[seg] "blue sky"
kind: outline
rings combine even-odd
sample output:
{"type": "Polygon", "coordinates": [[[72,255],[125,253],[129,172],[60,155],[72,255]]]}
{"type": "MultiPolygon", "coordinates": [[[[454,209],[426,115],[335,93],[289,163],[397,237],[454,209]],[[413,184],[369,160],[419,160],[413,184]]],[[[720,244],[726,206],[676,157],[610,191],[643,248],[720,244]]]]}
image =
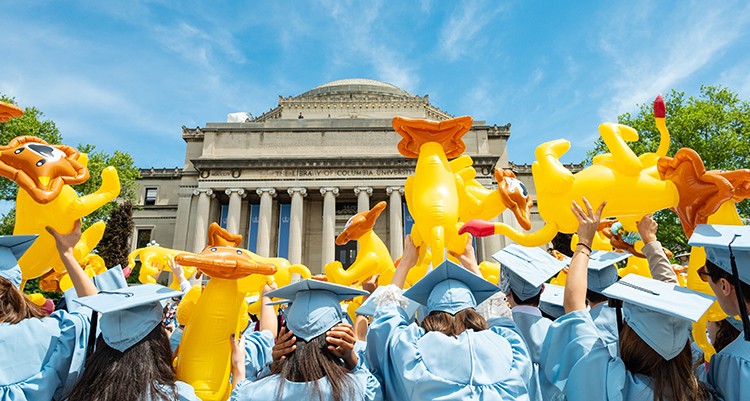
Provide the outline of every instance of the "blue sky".
{"type": "Polygon", "coordinates": [[[673,88],[697,95],[701,84],[722,84],[750,99],[750,3],[738,1],[705,2],[669,1],[588,2],[540,1],[278,1],[258,2],[0,1],[0,55],[0,91],[24,106],[36,106],[57,123],[69,145],[87,141],[106,151],[129,150],[139,167],[182,167],[185,149],[180,127],[224,121],[228,112],[247,111],[257,115],[278,104],[278,96],[297,95],[323,83],[344,78],[369,78],[389,82],[417,95],[429,94],[431,103],[454,115],[467,114],[491,124],[512,124],[508,159],[517,163],[532,163],[534,147],[547,140],[567,137],[574,145],[562,161],[579,163],[597,136],[597,126],[673,88]]]}

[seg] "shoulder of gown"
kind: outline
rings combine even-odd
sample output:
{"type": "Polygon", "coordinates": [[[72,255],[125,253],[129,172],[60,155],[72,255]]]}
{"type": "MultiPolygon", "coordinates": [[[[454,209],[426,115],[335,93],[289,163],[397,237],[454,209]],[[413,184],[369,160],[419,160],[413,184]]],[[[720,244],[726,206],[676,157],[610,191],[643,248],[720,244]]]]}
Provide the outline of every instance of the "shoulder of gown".
{"type": "Polygon", "coordinates": [[[709,366],[707,378],[710,385],[723,400],[746,400],[750,399],[750,342],[745,341],[741,332],[738,338],[712,357],[709,366]]]}

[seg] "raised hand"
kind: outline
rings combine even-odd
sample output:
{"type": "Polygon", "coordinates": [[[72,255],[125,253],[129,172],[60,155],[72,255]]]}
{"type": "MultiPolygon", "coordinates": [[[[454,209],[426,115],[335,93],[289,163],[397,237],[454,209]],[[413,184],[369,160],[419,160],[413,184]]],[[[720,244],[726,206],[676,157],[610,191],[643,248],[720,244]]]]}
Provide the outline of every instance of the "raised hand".
{"type": "Polygon", "coordinates": [[[350,370],[357,366],[358,358],[353,351],[356,340],[353,328],[349,323],[340,323],[332,328],[326,335],[326,341],[330,344],[327,349],[334,355],[343,359],[347,368],[350,370]]]}
{"type": "Polygon", "coordinates": [[[290,354],[296,350],[296,337],[294,336],[292,331],[287,329],[286,327],[282,327],[277,337],[274,345],[272,351],[272,361],[280,361],[286,359],[286,356],[290,354]]]}

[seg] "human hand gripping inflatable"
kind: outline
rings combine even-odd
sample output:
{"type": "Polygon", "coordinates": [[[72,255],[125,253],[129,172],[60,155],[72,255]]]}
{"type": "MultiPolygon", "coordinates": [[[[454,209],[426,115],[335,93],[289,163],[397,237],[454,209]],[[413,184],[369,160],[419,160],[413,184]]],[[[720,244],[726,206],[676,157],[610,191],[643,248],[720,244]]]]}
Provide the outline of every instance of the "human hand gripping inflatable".
{"type": "Polygon", "coordinates": [[[392,122],[393,128],[403,138],[398,144],[399,152],[406,157],[418,159],[414,175],[408,177],[405,183],[405,199],[415,222],[411,234],[415,244],[424,252],[427,247],[419,247],[424,243],[430,247],[433,266],[438,266],[445,258],[446,248],[460,254],[469,238],[458,234],[459,216],[459,203],[455,176],[448,161],[448,157],[453,158],[461,155],[466,147],[461,137],[472,128],[472,117],[465,116],[439,122],[395,117],[392,122]]]}
{"type": "Polygon", "coordinates": [[[200,254],[183,253],[175,256],[175,261],[181,265],[194,267],[211,278],[194,306],[187,321],[180,345],[176,368],[178,379],[193,385],[196,394],[203,400],[226,400],[231,392],[229,382],[231,363],[231,352],[230,335],[239,333],[238,327],[241,315],[246,315],[246,309],[243,305],[245,293],[239,290],[238,279],[253,274],[270,275],[276,273],[276,268],[273,264],[260,263],[252,259],[248,253],[238,248],[242,239],[242,235],[232,235],[217,224],[212,222],[208,230],[208,244],[200,254]]]}
{"type": "MultiPolygon", "coordinates": [[[[175,257],[180,254],[185,255],[190,254],[189,252],[161,247],[157,245],[153,245],[140,248],[135,250],[128,255],[128,264],[124,270],[128,275],[136,265],[136,258],[139,258],[141,265],[139,273],[139,281],[144,284],[155,283],[158,274],[163,271],[169,271],[174,275],[171,264],[175,257]]],[[[196,272],[196,268],[192,266],[183,266],[185,277],[190,277],[196,272]]],[[[175,276],[169,287],[177,290],[181,289],[179,283],[175,276]]]]}
{"type": "MultiPolygon", "coordinates": [[[[14,138],[7,146],[0,146],[0,175],[12,180],[19,185],[16,201],[16,221],[13,234],[39,234],[39,238],[19,261],[25,280],[39,277],[51,269],[61,273],[65,271],[58,255],[54,250],[54,241],[43,227],[51,226],[59,232],[68,232],[72,230],[75,221],[91,213],[119,195],[120,187],[117,171],[112,167],[105,168],[102,172],[102,185],[96,192],[80,197],[70,185],[82,183],[88,180],[87,157],[73,148],[63,145],[50,145],[38,138],[26,136],[14,138]]],[[[92,249],[96,244],[84,246],[92,249]]],[[[78,256],[84,257],[87,253],[78,256]]]]}

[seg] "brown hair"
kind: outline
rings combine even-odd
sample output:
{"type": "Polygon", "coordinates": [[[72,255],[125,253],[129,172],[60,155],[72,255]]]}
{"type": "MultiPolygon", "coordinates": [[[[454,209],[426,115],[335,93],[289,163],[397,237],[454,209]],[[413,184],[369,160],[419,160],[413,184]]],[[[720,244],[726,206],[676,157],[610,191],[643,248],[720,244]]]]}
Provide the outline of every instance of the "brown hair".
{"type": "MultiPolygon", "coordinates": [[[[716,338],[714,338],[713,345],[717,353],[719,352],[728,345],[736,339],[739,335],[740,331],[735,328],[732,324],[725,319],[716,322],[719,326],[716,334],[716,338]]],[[[729,319],[733,319],[733,317],[729,317],[729,319]]]]}
{"type": "Polygon", "coordinates": [[[453,315],[443,311],[433,311],[423,319],[421,326],[427,331],[435,331],[440,332],[448,336],[456,337],[468,329],[479,331],[489,329],[486,319],[472,308],[466,308],[453,315]]]}
{"type": "Polygon", "coordinates": [[[324,377],[328,380],[331,388],[331,400],[336,401],[342,401],[354,398],[354,382],[350,374],[350,370],[345,367],[342,360],[332,354],[328,348],[330,344],[326,342],[326,332],[307,342],[297,336],[296,349],[284,359],[273,362],[270,367],[271,373],[280,375],[279,386],[276,393],[276,399],[280,400],[283,395],[283,391],[286,380],[293,382],[303,382],[307,384],[311,396],[323,401],[324,397],[319,386],[318,380],[324,377]]]}
{"type": "Polygon", "coordinates": [[[91,401],[138,400],[148,397],[152,400],[175,400],[178,396],[176,384],[176,376],[172,362],[172,354],[169,339],[162,324],[158,324],[149,334],[134,345],[122,352],[111,347],[99,336],[96,343],[96,349],[87,359],[87,366],[77,383],[63,399],[70,401],[80,400],[91,401]]]}
{"type": "Polygon", "coordinates": [[[16,324],[27,318],[43,318],[47,315],[7,279],[0,277],[0,323],[16,324]]]}
{"type": "Polygon", "coordinates": [[[627,370],[633,374],[641,374],[650,378],[655,401],[673,400],[694,401],[712,399],[711,395],[705,385],[697,380],[694,374],[693,367],[692,349],[688,340],[680,353],[670,360],[666,360],[641,339],[635,331],[625,323],[619,337],[620,354],[627,370]]]}

